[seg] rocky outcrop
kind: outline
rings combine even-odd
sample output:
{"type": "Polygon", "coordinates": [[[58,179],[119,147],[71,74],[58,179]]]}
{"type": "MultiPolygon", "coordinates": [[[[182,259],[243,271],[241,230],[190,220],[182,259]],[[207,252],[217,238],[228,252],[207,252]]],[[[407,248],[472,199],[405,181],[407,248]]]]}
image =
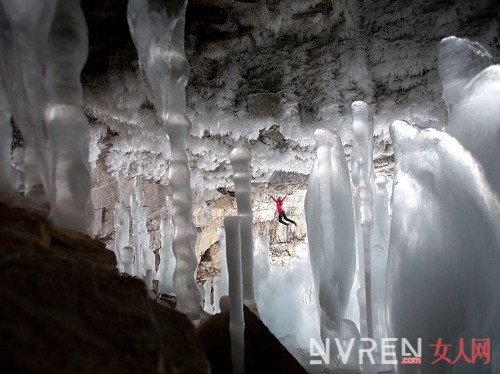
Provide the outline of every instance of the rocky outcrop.
{"type": "MultiPolygon", "coordinates": [[[[246,306],[244,310],[245,328],[245,370],[246,374],[257,373],[307,373],[298,362],[260,320],[246,306]]],[[[197,330],[197,334],[209,360],[213,373],[232,373],[232,365],[230,349],[229,320],[229,313],[225,312],[214,316],[197,330]]]]}
{"type": "Polygon", "coordinates": [[[154,373],[158,372],[207,373],[209,369],[206,358],[198,343],[193,326],[184,315],[156,303],[149,298],[144,283],[140,280],[119,274],[116,270],[116,261],[113,253],[105,248],[103,244],[78,233],[60,230],[49,225],[44,218],[20,209],[0,207],[0,373],[154,373]]]}

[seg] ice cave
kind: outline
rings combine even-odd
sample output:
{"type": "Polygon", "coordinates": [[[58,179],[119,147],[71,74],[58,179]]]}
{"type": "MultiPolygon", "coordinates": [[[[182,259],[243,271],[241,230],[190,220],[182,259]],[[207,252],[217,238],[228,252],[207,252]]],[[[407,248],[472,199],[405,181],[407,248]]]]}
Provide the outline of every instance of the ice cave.
{"type": "Polygon", "coordinates": [[[353,0],[1,0],[0,13],[0,373],[78,372],[87,373],[237,373],[500,374],[500,28],[500,3],[495,0],[353,0]]]}

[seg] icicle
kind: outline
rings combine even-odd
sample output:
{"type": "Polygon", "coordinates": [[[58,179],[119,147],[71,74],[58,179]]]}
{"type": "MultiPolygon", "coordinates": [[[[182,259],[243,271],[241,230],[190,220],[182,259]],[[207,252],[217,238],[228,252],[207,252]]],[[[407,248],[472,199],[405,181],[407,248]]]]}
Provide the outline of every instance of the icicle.
{"type": "Polygon", "coordinates": [[[254,295],[253,280],[253,218],[251,196],[251,175],[250,170],[251,154],[247,149],[241,148],[234,148],[230,154],[230,158],[233,170],[233,179],[235,186],[235,192],[239,218],[240,216],[241,228],[242,262],[243,264],[243,290],[245,303],[254,313],[258,313],[254,295]]]}
{"type": "Polygon", "coordinates": [[[229,278],[229,307],[230,323],[229,327],[231,342],[231,355],[233,367],[233,373],[244,373],[244,328],[245,330],[243,303],[244,298],[243,293],[242,260],[241,249],[240,216],[228,217],[224,219],[224,223],[226,234],[227,249],[226,253],[228,266],[229,278]]]}
{"type": "Polygon", "coordinates": [[[173,249],[176,259],[176,269],[174,275],[174,286],[177,299],[177,309],[186,314],[195,323],[201,319],[202,300],[195,281],[197,262],[194,246],[196,238],[196,229],[192,220],[192,194],[190,186],[190,174],[186,152],[186,142],[191,130],[191,124],[186,115],[186,106],[185,87],[188,79],[189,65],[184,52],[184,37],[185,15],[187,1],[173,3],[155,3],[153,8],[148,0],[130,0],[128,4],[127,15],[132,38],[138,52],[139,64],[147,79],[152,98],[160,118],[164,125],[170,141],[171,151],[169,178],[173,193],[173,215],[175,230],[173,249]]]}

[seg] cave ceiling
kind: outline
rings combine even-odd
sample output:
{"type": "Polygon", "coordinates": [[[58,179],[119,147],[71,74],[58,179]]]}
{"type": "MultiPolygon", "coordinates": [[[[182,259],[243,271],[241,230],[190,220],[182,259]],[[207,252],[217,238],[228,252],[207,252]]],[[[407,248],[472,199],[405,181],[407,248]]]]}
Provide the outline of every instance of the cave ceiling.
{"type": "MultiPolygon", "coordinates": [[[[390,173],[393,157],[387,128],[393,120],[400,119],[423,126],[445,128],[447,115],[437,71],[437,45],[442,38],[452,35],[469,38],[485,45],[497,61],[499,56],[499,1],[401,1],[255,0],[251,1],[195,0],[188,2],[186,14],[185,49],[191,68],[186,94],[189,117],[193,124],[192,134],[187,144],[193,183],[197,187],[222,188],[230,184],[229,151],[237,145],[251,149],[253,181],[278,186],[291,182],[304,187],[314,156],[313,130],[321,127],[338,131],[349,157],[351,139],[350,126],[352,101],[366,101],[372,110],[375,124],[375,165],[382,172],[390,173]]],[[[127,0],[82,0],[89,30],[89,55],[82,77],[86,98],[86,112],[91,124],[91,162],[113,174],[120,170],[131,176],[138,175],[167,184],[169,148],[151,100],[140,79],[136,52],[129,33],[126,18],[127,0]]]]}

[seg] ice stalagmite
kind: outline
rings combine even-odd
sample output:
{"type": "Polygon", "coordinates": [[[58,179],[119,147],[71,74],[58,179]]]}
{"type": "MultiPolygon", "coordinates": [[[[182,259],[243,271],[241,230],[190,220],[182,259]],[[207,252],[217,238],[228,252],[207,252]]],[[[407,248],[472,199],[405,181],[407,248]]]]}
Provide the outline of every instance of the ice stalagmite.
{"type": "Polygon", "coordinates": [[[173,209],[172,199],[169,195],[166,200],[167,219],[163,219],[161,222],[161,241],[162,243],[160,251],[160,262],[158,270],[158,276],[161,293],[168,294],[175,293],[174,286],[173,277],[175,269],[175,257],[172,249],[172,245],[174,233],[173,219],[172,215],[173,209]]]}
{"type": "Polygon", "coordinates": [[[378,343],[383,338],[387,337],[385,315],[386,301],[385,303],[386,280],[386,272],[391,218],[389,214],[389,198],[387,188],[388,179],[383,175],[378,175],[375,180],[375,185],[373,211],[373,219],[374,223],[371,243],[372,287],[372,299],[374,338],[378,343]]]}
{"type": "Polygon", "coordinates": [[[250,168],[251,154],[247,149],[241,148],[234,148],[230,154],[230,158],[233,170],[233,179],[235,186],[235,192],[239,217],[241,224],[241,234],[243,281],[243,289],[245,304],[257,313],[257,307],[255,303],[253,283],[253,218],[251,198],[251,177],[250,168]]]}
{"type": "Polygon", "coordinates": [[[354,277],[355,265],[355,231],[350,178],[347,164],[341,141],[338,135],[327,130],[319,129],[314,134],[317,146],[317,153],[310,176],[305,201],[305,210],[307,226],[307,232],[316,297],[320,316],[321,332],[322,339],[327,338],[333,332],[336,337],[340,336],[340,321],[344,318],[354,277]]]}
{"type": "Polygon", "coordinates": [[[48,201],[44,191],[47,187],[48,171],[45,152],[46,146],[46,139],[43,124],[43,112],[45,108],[46,100],[43,82],[44,60],[47,49],[47,42],[56,4],[56,0],[41,1],[37,0],[2,0],[0,4],[0,48],[2,52],[0,58],[0,69],[6,96],[15,121],[22,133],[25,144],[24,164],[25,172],[24,189],[26,198],[32,207],[48,208],[48,201]]]}
{"type": "Polygon", "coordinates": [[[149,234],[147,230],[147,213],[144,207],[144,194],[142,180],[140,177],[136,177],[134,181],[134,192],[131,198],[131,205],[133,221],[133,230],[136,258],[136,271],[135,275],[140,278],[146,279],[149,270],[152,275],[156,274],[155,267],[155,260],[154,255],[150,248],[149,241],[149,234]]]}
{"type": "Polygon", "coordinates": [[[122,251],[125,246],[129,246],[130,232],[130,216],[129,211],[125,203],[125,188],[124,184],[123,177],[120,172],[118,179],[118,183],[119,195],[117,203],[115,205],[114,218],[115,222],[115,252],[117,259],[119,271],[125,271],[123,266],[123,262],[121,256],[122,251]]]}
{"type": "Polygon", "coordinates": [[[486,49],[481,44],[464,39],[451,36],[441,40],[439,44],[438,66],[438,70],[443,89],[442,96],[446,102],[449,113],[463,95],[465,87],[474,76],[492,63],[492,57],[486,49]]]}
{"type": "Polygon", "coordinates": [[[393,212],[387,274],[387,297],[388,319],[392,336],[400,339],[407,338],[413,347],[417,347],[417,339],[422,338],[422,365],[402,365],[398,368],[400,373],[497,373],[500,369],[498,361],[494,359],[500,357],[500,300],[498,290],[500,276],[500,201],[488,183],[480,163],[455,139],[446,133],[431,129],[421,129],[396,120],[390,127],[395,153],[395,177],[393,191],[393,212]],[[470,363],[460,356],[460,343],[467,358],[471,358],[473,339],[491,339],[491,363],[484,366],[485,357],[475,357],[475,363],[470,363]],[[442,359],[432,364],[439,356],[436,351],[443,353],[443,344],[447,344],[445,354],[453,365],[442,359]]]}
{"type": "Polygon", "coordinates": [[[228,287],[229,282],[228,279],[228,270],[226,252],[226,236],[224,230],[219,230],[219,242],[221,267],[221,271],[219,276],[215,278],[213,283],[214,289],[214,309],[216,313],[221,312],[220,305],[220,301],[222,297],[227,296],[229,292],[228,287]]]}
{"type": "Polygon", "coordinates": [[[15,196],[12,171],[11,160],[12,132],[12,127],[10,123],[11,117],[10,109],[4,91],[2,83],[0,78],[0,202],[5,203],[11,202],[15,196]]]}
{"type": "Polygon", "coordinates": [[[200,320],[202,300],[195,279],[197,260],[194,248],[196,237],[196,230],[192,220],[192,194],[190,186],[190,172],[186,152],[186,140],[191,130],[191,124],[186,115],[186,101],[185,92],[189,71],[189,65],[184,52],[184,34],[186,1],[156,2],[145,0],[129,0],[127,14],[131,34],[138,53],[140,67],[147,79],[153,102],[170,140],[171,152],[169,179],[173,193],[173,215],[175,231],[172,247],[176,260],[176,267],[174,275],[174,287],[177,298],[177,309],[187,314],[192,321],[200,320]]]}
{"type": "Polygon", "coordinates": [[[48,191],[51,208],[50,221],[58,226],[90,233],[94,213],[91,198],[91,179],[89,159],[89,125],[83,110],[84,100],[80,74],[87,58],[88,48],[88,32],[84,15],[79,0],[58,1],[49,37],[45,58],[44,80],[47,96],[47,102],[44,114],[48,137],[47,142],[48,151],[47,158],[50,180],[48,184],[48,191]]]}
{"type": "Polygon", "coordinates": [[[473,78],[465,88],[462,98],[453,108],[449,119],[448,132],[453,136],[480,161],[486,176],[493,189],[500,195],[500,154],[499,150],[500,138],[500,65],[494,65],[485,69],[473,78]]]}
{"type": "Polygon", "coordinates": [[[233,374],[244,373],[244,355],[245,351],[244,340],[244,332],[245,328],[244,317],[243,302],[244,298],[243,291],[242,259],[241,252],[240,217],[238,216],[224,218],[224,224],[226,235],[226,255],[228,267],[229,283],[229,305],[230,323],[229,327],[231,343],[231,353],[233,374]]]}
{"type": "Polygon", "coordinates": [[[134,256],[133,271],[133,275],[140,278],[144,275],[142,273],[143,267],[143,258],[141,242],[140,238],[140,234],[141,228],[140,229],[139,210],[139,206],[137,196],[134,188],[134,192],[130,195],[130,205],[132,220],[132,234],[134,246],[134,256]]]}
{"type": "Polygon", "coordinates": [[[370,109],[366,103],[362,101],[356,101],[351,104],[353,120],[353,131],[354,137],[352,159],[352,176],[353,182],[356,188],[356,215],[359,215],[359,221],[361,228],[362,236],[361,240],[362,244],[358,241],[358,252],[363,260],[359,262],[359,273],[364,272],[364,284],[360,284],[365,287],[366,309],[366,330],[361,333],[371,338],[373,337],[372,295],[371,254],[371,236],[373,225],[372,209],[373,199],[373,194],[371,184],[371,180],[373,176],[373,120],[370,109]]]}

